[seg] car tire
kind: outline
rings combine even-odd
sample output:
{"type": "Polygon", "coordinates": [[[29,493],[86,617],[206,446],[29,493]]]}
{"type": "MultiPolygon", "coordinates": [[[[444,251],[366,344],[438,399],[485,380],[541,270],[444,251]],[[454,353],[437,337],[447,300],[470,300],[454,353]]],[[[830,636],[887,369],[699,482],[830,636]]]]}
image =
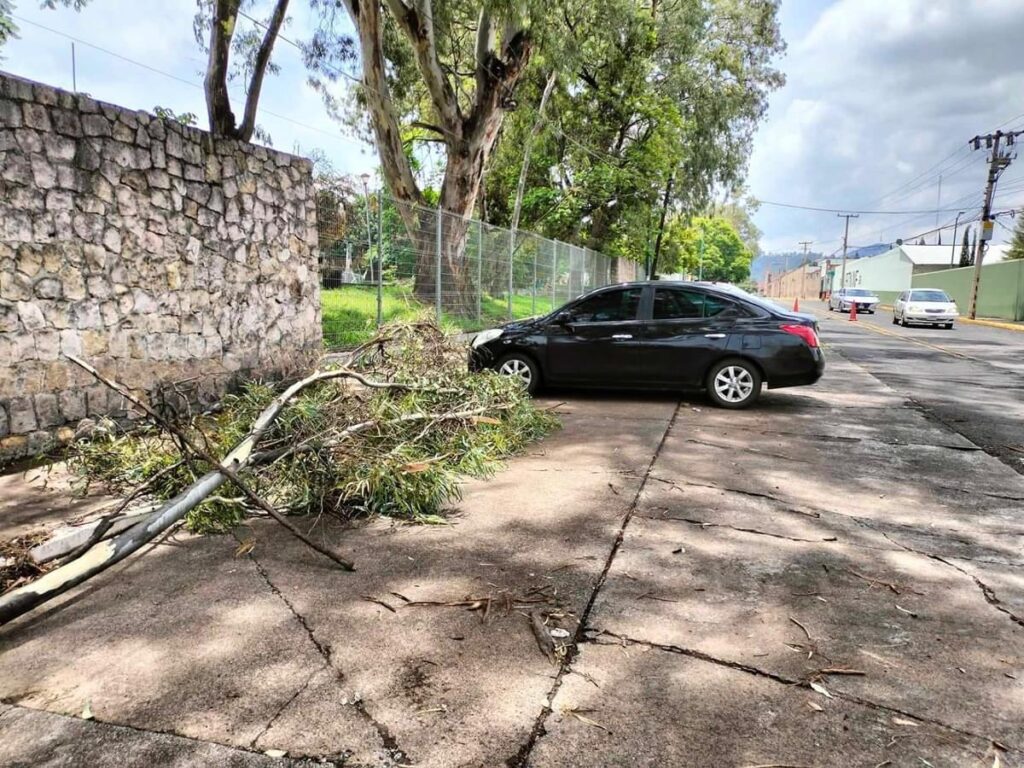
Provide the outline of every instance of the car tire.
{"type": "Polygon", "coordinates": [[[904,315],[901,319],[900,324],[903,327],[909,327],[909,323],[904,315]]]}
{"type": "Polygon", "coordinates": [[[494,369],[501,375],[519,378],[523,383],[528,393],[532,395],[538,391],[541,383],[540,371],[536,363],[527,355],[520,353],[512,353],[500,358],[494,369]]]}
{"type": "Polygon", "coordinates": [[[953,323],[947,323],[942,326],[946,329],[949,330],[953,329],[954,325],[953,323]]]}
{"type": "Polygon", "coordinates": [[[761,394],[763,379],[757,367],[749,361],[738,358],[730,358],[717,363],[709,370],[705,383],[709,398],[717,406],[728,409],[738,409],[747,408],[757,401],[761,394]]]}
{"type": "Polygon", "coordinates": [[[892,323],[893,325],[897,325],[899,321],[898,320],[895,311],[893,312],[892,323]]]}

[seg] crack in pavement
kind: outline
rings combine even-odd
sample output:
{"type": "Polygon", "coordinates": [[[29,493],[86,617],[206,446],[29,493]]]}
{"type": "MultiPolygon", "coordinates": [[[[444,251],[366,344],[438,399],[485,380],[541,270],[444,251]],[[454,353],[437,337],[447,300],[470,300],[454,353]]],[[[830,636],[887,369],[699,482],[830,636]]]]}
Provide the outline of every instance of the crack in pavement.
{"type": "MultiPolygon", "coordinates": [[[[829,516],[850,520],[873,532],[885,535],[883,530],[874,525],[874,519],[835,511],[808,507],[804,509],[797,508],[790,502],[784,499],[770,494],[731,488],[715,484],[686,481],[674,481],[651,475],[649,479],[672,487],[685,495],[684,486],[714,489],[729,493],[764,499],[778,503],[782,511],[818,519],[829,516]]],[[[1024,567],[1024,562],[1003,561],[961,556],[957,559],[973,562],[1017,568],[1024,567]]],[[[892,523],[893,527],[903,528],[914,534],[931,535],[936,533],[935,529],[923,530],[901,523],[892,523]]],[[[974,546],[974,542],[952,535],[948,535],[947,539],[968,546],[974,546]]],[[[751,529],[737,528],[736,529],[781,538],[793,538],[777,534],[751,529]]],[[[892,551],[887,548],[849,542],[849,545],[882,551],[892,551]]],[[[1006,531],[989,531],[993,533],[1012,536],[1024,536],[1024,532],[1006,531]]],[[[939,529],[939,534],[957,534],[960,529],[939,529]]],[[[670,517],[659,518],[649,515],[640,516],[651,519],[674,519],[670,517]]],[[[707,523],[721,527],[734,527],[723,524],[707,523]]],[[[903,546],[893,541],[898,546],[903,546]]],[[[817,540],[807,540],[813,542],[817,540]]]]}
{"type": "Polygon", "coordinates": [[[767,499],[786,506],[786,511],[814,518],[820,518],[822,513],[833,514],[827,510],[820,510],[813,508],[800,509],[796,507],[788,506],[790,502],[770,494],[733,488],[710,483],[700,483],[682,480],[670,480],[651,475],[648,479],[671,486],[682,493],[685,493],[682,486],[708,488],[751,497],[767,499]]]}
{"type": "MultiPolygon", "coordinates": [[[[330,668],[340,683],[345,679],[344,673],[333,665],[332,651],[329,645],[319,641],[305,617],[300,613],[270,578],[269,573],[250,550],[247,556],[266,585],[283,603],[305,632],[309,640],[326,663],[314,672],[302,687],[307,687],[315,674],[326,668],[330,668]]],[[[360,699],[353,701],[353,707],[375,731],[383,746],[388,760],[395,764],[401,764],[412,760],[407,752],[399,746],[395,737],[387,726],[373,717],[366,707],[364,701],[360,699]]],[[[263,732],[264,734],[285,709],[283,707],[271,720],[263,732]]],[[[296,699],[301,690],[290,699],[296,699]]]]}
{"type": "Polygon", "coordinates": [[[250,748],[257,749],[257,742],[266,735],[281,716],[288,708],[309,686],[316,675],[326,668],[326,662],[308,676],[306,680],[287,701],[283,703],[276,713],[270,719],[265,727],[254,737],[250,743],[250,748]]]}
{"type": "MultiPolygon", "coordinates": [[[[722,659],[698,650],[670,644],[665,644],[633,638],[615,633],[609,630],[594,630],[595,634],[584,637],[581,642],[610,646],[634,644],[684,656],[739,671],[789,686],[810,689],[810,681],[790,677],[759,668],[745,663],[722,659]],[[599,641],[601,636],[613,637],[617,642],[612,643],[599,641]]],[[[1020,747],[1007,747],[997,740],[985,735],[966,730],[932,718],[924,717],[909,711],[876,702],[831,688],[828,690],[834,698],[892,714],[913,719],[964,736],[998,745],[1002,750],[1024,753],[1020,747]]]]}
{"type": "Polygon", "coordinates": [[[879,531],[885,538],[903,550],[927,557],[943,564],[970,578],[981,591],[987,603],[1008,616],[1012,621],[1020,626],[1024,627],[1024,618],[1018,616],[1004,606],[995,594],[994,590],[973,574],[941,556],[912,548],[897,541],[884,532],[879,531]]]}
{"type": "MultiPolygon", "coordinates": [[[[839,542],[837,537],[832,536],[819,539],[811,539],[795,537],[751,528],[747,528],[723,523],[716,523],[705,521],[699,519],[668,515],[663,516],[643,515],[634,515],[640,518],[654,521],[667,520],[682,522],[701,528],[723,528],[739,532],[759,535],[802,543],[838,543],[847,544],[847,542],[839,542]]],[[[852,546],[857,546],[884,551],[896,551],[885,548],[871,547],[866,545],[848,544],[852,546]]]]}
{"type": "MultiPolygon", "coordinates": [[[[101,729],[108,728],[118,728],[149,736],[165,736],[189,742],[217,747],[252,755],[264,756],[264,753],[254,748],[190,736],[175,731],[141,727],[128,723],[101,720],[94,717],[87,719],[72,715],[23,705],[12,700],[0,699],[0,703],[9,707],[7,712],[0,714],[0,719],[16,710],[23,710],[28,712],[79,721],[101,729]]],[[[307,755],[293,755],[289,753],[288,762],[314,759],[325,765],[341,768],[343,764],[330,757],[307,755]]]]}
{"type": "Polygon", "coordinates": [[[536,742],[546,733],[545,722],[552,712],[553,703],[565,676],[572,672],[572,664],[578,652],[579,644],[584,640],[588,620],[599,594],[606,582],[613,562],[624,540],[626,530],[639,505],[644,490],[668,437],[674,426],[683,404],[678,402],[654,451],[631,503],[623,518],[601,573],[593,589],[582,613],[571,645],[560,665],[551,688],[526,741],[515,754],[504,761],[507,768],[522,768],[526,766],[536,742]]]}

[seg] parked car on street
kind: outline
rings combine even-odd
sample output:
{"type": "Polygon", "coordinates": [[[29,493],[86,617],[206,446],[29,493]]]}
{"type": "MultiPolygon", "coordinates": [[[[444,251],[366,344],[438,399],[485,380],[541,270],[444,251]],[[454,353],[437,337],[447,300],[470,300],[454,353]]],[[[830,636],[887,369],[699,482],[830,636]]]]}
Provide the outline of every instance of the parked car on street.
{"type": "Polygon", "coordinates": [[[652,281],[607,286],[585,295],[547,315],[480,332],[473,339],[469,362],[471,370],[493,369],[502,374],[519,377],[532,394],[542,385],[683,390],[705,390],[715,403],[726,408],[746,408],[759,398],[763,385],[774,388],[814,384],[822,375],[825,363],[813,319],[729,288],[682,282],[652,281]]]}
{"type": "Polygon", "coordinates": [[[880,302],[879,297],[869,290],[858,288],[843,288],[832,293],[829,298],[828,307],[830,311],[835,310],[842,312],[850,312],[852,305],[856,304],[857,312],[874,313],[877,306],[880,302]]]}
{"type": "Polygon", "coordinates": [[[905,327],[912,323],[929,324],[935,326],[942,326],[948,329],[953,328],[954,322],[959,316],[957,305],[945,292],[939,289],[914,289],[902,293],[897,297],[893,311],[893,324],[900,324],[905,327]]]}

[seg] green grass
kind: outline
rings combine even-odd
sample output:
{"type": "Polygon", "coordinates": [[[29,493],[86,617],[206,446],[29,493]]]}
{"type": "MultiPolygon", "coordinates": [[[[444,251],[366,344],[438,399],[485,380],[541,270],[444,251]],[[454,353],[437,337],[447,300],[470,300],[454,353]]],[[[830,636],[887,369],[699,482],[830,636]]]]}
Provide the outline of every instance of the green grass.
{"type": "MultiPolygon", "coordinates": [[[[344,286],[346,287],[321,290],[322,321],[325,344],[329,347],[352,347],[373,338],[375,330],[376,312],[376,288],[372,286],[344,286]]],[[[413,295],[411,285],[400,284],[384,286],[382,293],[382,316],[385,323],[396,321],[411,321],[423,316],[433,316],[434,307],[423,304],[413,295]]],[[[507,298],[486,295],[482,296],[480,316],[462,317],[447,313],[443,314],[443,326],[454,330],[472,331],[509,321],[507,298]]],[[[519,319],[550,312],[552,308],[551,296],[537,296],[536,305],[530,295],[514,295],[512,303],[513,317],[519,319]]]]}

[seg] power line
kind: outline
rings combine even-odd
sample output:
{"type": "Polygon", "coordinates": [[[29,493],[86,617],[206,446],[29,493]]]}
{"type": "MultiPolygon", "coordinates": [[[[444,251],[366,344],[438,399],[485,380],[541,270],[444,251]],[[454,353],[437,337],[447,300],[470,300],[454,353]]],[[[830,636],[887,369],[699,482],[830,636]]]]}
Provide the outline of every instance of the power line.
{"type": "Polygon", "coordinates": [[[938,213],[955,212],[959,209],[934,209],[897,211],[891,210],[857,210],[846,208],[831,208],[817,207],[763,200],[758,199],[759,203],[772,206],[826,213],[841,213],[845,212],[868,215],[897,215],[934,214],[938,213]]]}

